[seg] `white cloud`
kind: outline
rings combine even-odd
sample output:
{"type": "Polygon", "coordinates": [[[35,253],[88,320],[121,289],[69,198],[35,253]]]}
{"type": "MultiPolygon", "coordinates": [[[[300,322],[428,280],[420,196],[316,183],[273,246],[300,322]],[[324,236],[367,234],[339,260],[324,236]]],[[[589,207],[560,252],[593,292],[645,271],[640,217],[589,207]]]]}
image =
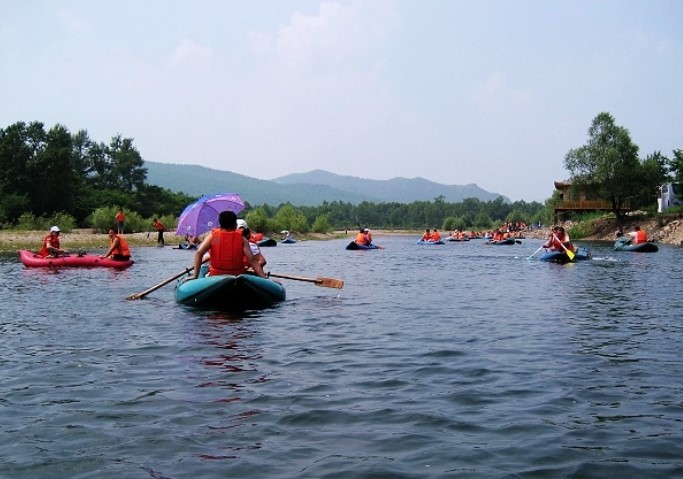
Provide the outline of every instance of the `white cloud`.
{"type": "Polygon", "coordinates": [[[171,57],[171,65],[176,68],[196,67],[202,65],[208,65],[214,57],[212,48],[200,45],[188,39],[183,39],[176,48],[171,57]]]}

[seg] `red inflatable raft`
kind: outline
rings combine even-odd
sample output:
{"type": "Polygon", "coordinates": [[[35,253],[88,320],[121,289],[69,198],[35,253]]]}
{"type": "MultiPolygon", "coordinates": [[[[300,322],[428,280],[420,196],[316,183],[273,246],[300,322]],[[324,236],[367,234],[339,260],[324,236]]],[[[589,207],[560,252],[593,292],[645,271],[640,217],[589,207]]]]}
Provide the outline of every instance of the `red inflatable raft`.
{"type": "Polygon", "coordinates": [[[43,257],[34,252],[26,250],[19,250],[19,256],[22,263],[27,267],[96,267],[127,268],[133,264],[134,260],[119,261],[106,258],[102,258],[98,255],[86,254],[71,254],[66,256],[54,257],[43,257]]]}

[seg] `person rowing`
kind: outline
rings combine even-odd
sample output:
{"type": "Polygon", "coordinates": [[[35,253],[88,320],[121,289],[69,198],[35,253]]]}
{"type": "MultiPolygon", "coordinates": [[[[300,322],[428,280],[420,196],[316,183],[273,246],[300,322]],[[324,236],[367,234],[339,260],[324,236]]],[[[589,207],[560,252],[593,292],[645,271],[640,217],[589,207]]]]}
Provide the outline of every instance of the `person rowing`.
{"type": "Polygon", "coordinates": [[[245,263],[251,267],[258,276],[263,278],[267,277],[260,263],[254,256],[248,241],[241,230],[237,230],[237,217],[233,211],[224,211],[219,214],[219,227],[212,230],[201,243],[194,256],[194,264],[193,275],[186,280],[193,280],[199,277],[201,266],[204,260],[204,254],[209,252],[209,275],[240,275],[246,272],[245,263]]]}
{"type": "Polygon", "coordinates": [[[554,226],[551,235],[543,246],[544,248],[548,248],[552,251],[564,251],[565,249],[570,251],[575,252],[574,246],[572,244],[569,237],[568,233],[566,233],[564,227],[560,226],[554,226]]]}

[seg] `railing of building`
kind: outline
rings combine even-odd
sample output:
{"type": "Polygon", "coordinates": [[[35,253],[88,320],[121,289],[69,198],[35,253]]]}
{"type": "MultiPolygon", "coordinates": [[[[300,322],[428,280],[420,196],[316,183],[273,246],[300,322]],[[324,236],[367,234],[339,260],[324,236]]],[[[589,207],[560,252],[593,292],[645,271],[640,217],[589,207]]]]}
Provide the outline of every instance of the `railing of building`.
{"type": "MultiPolygon", "coordinates": [[[[564,201],[554,207],[556,211],[567,211],[571,210],[575,211],[588,210],[603,210],[610,211],[612,210],[612,206],[611,202],[602,200],[570,200],[564,201]]],[[[630,211],[630,202],[626,200],[620,209],[624,211],[630,211]]]]}

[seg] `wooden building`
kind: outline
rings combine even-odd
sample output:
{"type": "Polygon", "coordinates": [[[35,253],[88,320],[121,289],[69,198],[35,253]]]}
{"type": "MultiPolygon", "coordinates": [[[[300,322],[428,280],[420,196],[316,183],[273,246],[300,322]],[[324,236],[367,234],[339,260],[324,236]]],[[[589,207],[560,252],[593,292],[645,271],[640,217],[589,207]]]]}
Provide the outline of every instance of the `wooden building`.
{"type": "MultiPolygon", "coordinates": [[[[599,199],[591,198],[590,194],[577,188],[572,188],[571,181],[554,181],[555,188],[560,191],[560,202],[555,206],[554,211],[555,222],[561,222],[570,218],[575,213],[582,213],[598,211],[612,212],[612,202],[599,199]]],[[[630,202],[626,201],[621,210],[623,214],[630,211],[630,202]]]]}

